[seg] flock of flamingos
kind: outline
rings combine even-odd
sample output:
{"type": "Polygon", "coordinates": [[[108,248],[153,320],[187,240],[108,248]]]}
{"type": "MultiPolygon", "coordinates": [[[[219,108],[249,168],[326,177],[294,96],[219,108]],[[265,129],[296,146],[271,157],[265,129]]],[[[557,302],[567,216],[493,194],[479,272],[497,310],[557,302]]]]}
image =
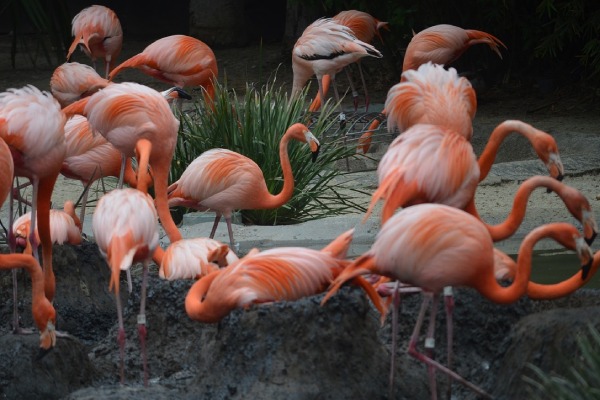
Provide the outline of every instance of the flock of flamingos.
{"type": "MultiPolygon", "coordinates": [[[[143,263],[142,293],[138,325],[144,368],[144,381],[147,385],[145,341],[145,294],[149,262],[157,262],[163,279],[197,279],[184,300],[189,318],[208,323],[220,321],[233,309],[259,303],[296,299],[326,292],[322,305],[347,281],[363,288],[383,318],[401,292],[422,291],[424,300],[407,352],[428,365],[432,399],[437,397],[435,370],[441,371],[487,398],[488,394],[452,371],[452,287],[470,286],[495,303],[511,303],[525,295],[535,299],[550,299],[565,296],[585,284],[600,266],[600,252],[593,253],[590,247],[598,228],[588,201],[579,191],[562,183],[563,167],[554,137],[524,122],[509,119],[495,128],[483,153],[477,158],[470,143],[477,96],[468,80],[458,76],[456,70],[443,68],[474,44],[486,44],[501,57],[502,42],[488,33],[441,24],[416,33],[407,47],[401,80],[390,88],[383,113],[391,132],[400,132],[378,164],[378,185],[365,219],[382,199],[382,226],[371,249],[352,261],[346,257],[354,231],[343,232],[321,251],[298,247],[253,250],[239,260],[234,251],[230,216],[234,209],[278,208],[292,197],[294,180],[287,153],[289,140],[303,141],[316,156],[320,142],[302,122],[291,125],[280,140],[280,157],[285,185],[279,194],[269,194],[260,168],[249,158],[225,149],[210,149],[190,164],[178,181],[168,186],[168,175],[180,125],[169,102],[188,95],[181,89],[200,86],[209,102],[214,94],[213,83],[218,74],[217,61],[211,49],[198,39],[183,35],[166,36],[149,45],[144,51],[115,67],[124,37],[115,12],[98,5],[83,9],[72,21],[73,41],[66,59],[79,47],[94,61],[94,67],[68,62],[58,67],[51,78],[51,94],[30,86],[0,92],[0,205],[8,198],[9,215],[13,217],[14,177],[27,177],[33,186],[31,213],[11,222],[9,233],[10,254],[0,255],[2,269],[26,268],[32,278],[32,313],[40,335],[40,348],[50,350],[56,343],[55,282],[52,266],[52,243],[80,243],[85,201],[79,218],[69,201],[63,211],[51,210],[50,200],[58,174],[81,181],[84,186],[105,176],[119,177],[119,187],[102,196],[93,215],[93,235],[112,272],[109,286],[115,293],[119,327],[117,339],[121,354],[120,375],[123,382],[124,328],[119,294],[120,272],[139,262],[143,263]],[[488,174],[502,140],[512,132],[525,136],[551,175],[526,179],[517,192],[511,212],[505,222],[491,227],[480,219],[473,199],[478,185],[488,174]],[[559,195],[582,229],[563,221],[551,221],[531,231],[523,240],[516,262],[493,245],[515,233],[524,217],[529,194],[540,185],[559,195]],[[543,238],[550,238],[576,253],[582,263],[572,277],[557,284],[543,285],[530,281],[532,247],[543,238]],[[444,296],[449,325],[447,366],[439,363],[431,357],[433,328],[429,330],[424,353],[416,347],[425,314],[431,303],[430,323],[433,327],[440,294],[444,296]],[[210,238],[183,238],[168,209],[176,205],[217,212],[210,238]],[[162,93],[134,82],[112,83],[124,68],[135,68],[175,87],[162,93]],[[229,230],[230,246],[212,239],[222,214],[229,230]],[[166,251],[159,246],[159,221],[171,241],[166,251]],[[96,59],[105,62],[104,78],[95,72],[96,59]],[[507,286],[498,282],[508,277],[513,282],[507,286]],[[154,199],[146,190],[154,186],[154,199]],[[41,244],[41,264],[37,252],[41,244]]],[[[361,11],[352,10],[312,22],[297,41],[292,52],[293,78],[292,96],[296,96],[314,74],[320,89],[311,109],[318,109],[331,83],[336,96],[335,73],[365,57],[383,57],[370,43],[386,24],[361,11]]],[[[15,309],[14,331],[22,331],[15,309]]],[[[367,133],[360,144],[367,150],[370,138],[367,133]]]]}

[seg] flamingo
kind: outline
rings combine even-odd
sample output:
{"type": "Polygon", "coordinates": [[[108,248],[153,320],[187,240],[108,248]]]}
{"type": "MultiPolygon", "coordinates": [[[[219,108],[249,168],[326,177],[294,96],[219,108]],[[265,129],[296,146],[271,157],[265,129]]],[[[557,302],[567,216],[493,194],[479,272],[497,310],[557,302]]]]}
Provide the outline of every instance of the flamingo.
{"type": "MultiPolygon", "coordinates": [[[[81,222],[75,213],[73,201],[67,200],[64,205],[63,210],[50,209],[50,234],[52,243],[61,244],[68,243],[74,245],[78,245],[82,243],[81,222]]],[[[27,238],[29,237],[31,226],[31,211],[22,215],[14,221],[12,226],[13,234],[16,238],[17,246],[27,248],[27,238]]],[[[39,240],[39,233],[35,232],[38,242],[39,240]]]]}
{"type": "Polygon", "coordinates": [[[118,334],[117,339],[120,349],[120,373],[121,383],[124,383],[124,357],[125,333],[119,291],[119,276],[121,270],[128,270],[133,263],[143,262],[143,275],[142,279],[140,311],[138,318],[138,331],[143,362],[144,380],[144,386],[148,384],[147,361],[145,342],[146,338],[145,315],[146,290],[148,270],[148,265],[154,251],[158,246],[158,217],[152,198],[147,194],[132,188],[116,189],[101,197],[93,216],[93,233],[101,253],[106,259],[111,270],[111,277],[109,290],[114,290],[118,319],[118,334]]]}
{"type": "Polygon", "coordinates": [[[290,140],[296,140],[308,144],[313,154],[313,161],[317,154],[320,146],[319,142],[306,126],[300,123],[296,123],[289,127],[280,140],[279,151],[280,161],[283,173],[283,186],[281,191],[278,195],[269,194],[261,168],[252,160],[238,153],[225,149],[212,149],[203,153],[192,162],[181,175],[180,179],[171,185],[168,190],[169,206],[181,206],[203,210],[214,210],[216,214],[215,221],[209,238],[213,238],[221,215],[225,216],[228,230],[231,248],[235,248],[231,220],[232,211],[236,209],[270,209],[280,207],[290,199],[294,190],[294,180],[287,149],[290,140]]]}
{"type": "MultiPolygon", "coordinates": [[[[50,228],[50,205],[52,192],[65,154],[64,127],[66,118],[60,109],[59,103],[47,92],[43,92],[33,86],[29,85],[19,89],[10,89],[0,94],[0,136],[8,146],[11,152],[14,164],[14,175],[28,178],[33,185],[32,204],[32,223],[29,239],[34,257],[38,259],[38,245],[42,244],[42,263],[44,275],[44,289],[46,297],[52,303],[55,293],[55,278],[52,266],[52,242],[50,228]],[[36,239],[36,222],[39,230],[40,243],[36,239]]],[[[15,300],[14,325],[15,331],[19,332],[18,313],[16,309],[16,300],[17,292],[15,271],[13,271],[13,295],[15,300]]],[[[11,230],[9,230],[9,243],[11,252],[15,252],[15,240],[11,230]]],[[[12,219],[12,197],[9,203],[9,214],[12,219]]]]}
{"type": "Polygon", "coordinates": [[[330,75],[337,103],[341,106],[339,95],[335,83],[335,74],[346,66],[368,56],[382,58],[381,53],[371,45],[357,39],[353,32],[347,27],[336,22],[330,18],[320,18],[307,27],[295,44],[292,53],[293,84],[291,97],[296,96],[301,90],[311,76],[316,75],[319,87],[319,97],[324,105],[324,92],[322,80],[324,75],[330,75]]]}
{"type": "MultiPolygon", "coordinates": [[[[64,111],[67,115],[80,114],[87,118],[93,130],[98,132],[122,153],[121,174],[122,178],[126,158],[137,155],[138,160],[137,189],[145,192],[147,188],[148,164],[152,169],[157,211],[162,225],[172,243],[183,238],[173,220],[169,210],[167,195],[168,174],[176,145],[179,123],[171,111],[165,98],[156,90],[136,83],[127,82],[125,83],[113,83],[104,89],[65,108],[64,111]]],[[[123,184],[120,177],[119,188],[123,184]]]]}
{"type": "MultiPolygon", "coordinates": [[[[365,273],[375,273],[388,276],[398,280],[421,288],[425,295],[408,350],[410,355],[424,362],[429,367],[439,370],[472,389],[480,396],[490,397],[486,392],[416,349],[416,345],[426,309],[432,298],[436,299],[446,286],[472,287],[488,299],[500,304],[510,304],[526,294],[531,272],[531,258],[534,245],[543,238],[549,237],[575,250],[582,261],[584,273],[590,267],[591,251],[575,227],[566,223],[549,224],[536,228],[527,235],[520,246],[515,278],[510,287],[504,287],[496,282],[494,265],[495,257],[492,237],[482,223],[470,214],[450,206],[428,203],[406,208],[394,216],[381,228],[371,249],[358,258],[335,279],[323,300],[322,305],[336,292],[343,283],[365,273]]],[[[434,377],[430,382],[432,398],[436,398],[436,387],[434,377]]],[[[432,331],[427,337],[433,337],[432,331]]]]}
{"type": "Polygon", "coordinates": [[[102,78],[93,68],[87,65],[74,62],[67,62],[57,67],[54,71],[50,81],[50,88],[53,95],[58,101],[63,108],[80,99],[91,95],[97,91],[107,86],[110,82],[106,79],[102,78]]]}
{"type": "MultiPolygon", "coordinates": [[[[345,267],[348,262],[344,259],[353,235],[353,229],[342,234],[321,251],[298,247],[280,247],[259,252],[255,249],[237,262],[224,268],[210,273],[199,280],[190,288],[185,301],[186,312],[191,319],[208,323],[218,322],[236,308],[248,308],[253,304],[258,304],[285,300],[290,301],[321,293],[345,267]]],[[[370,295],[375,305],[380,311],[384,312],[379,297],[371,285],[360,277],[356,282],[370,295]]]]}
{"type": "Polygon", "coordinates": [[[218,70],[216,58],[211,48],[196,38],[184,35],[173,35],[159,39],[148,46],[140,53],[118,65],[108,76],[111,81],[125,68],[137,68],[146,74],[180,88],[189,87],[202,87],[209,99],[214,99],[214,82],[218,76],[218,70]]]}
{"type": "MultiPolygon", "coordinates": [[[[40,350],[45,351],[50,350],[56,344],[56,333],[55,329],[56,321],[56,312],[51,302],[46,298],[44,284],[44,278],[42,270],[38,262],[32,255],[26,254],[0,254],[0,269],[12,269],[21,268],[26,269],[30,276],[32,283],[32,313],[34,321],[40,332],[40,350]]],[[[0,176],[0,208],[11,191],[14,171],[14,165],[10,149],[4,141],[0,138],[0,170],[4,172],[0,176]]]]}
{"type": "Polygon", "coordinates": [[[123,38],[123,34],[120,22],[114,11],[104,6],[98,5],[92,5],[79,12],[72,20],[72,33],[74,39],[68,51],[67,58],[68,62],[79,44],[86,55],[91,58],[95,69],[96,59],[103,58],[105,62],[105,77],[108,77],[110,71],[114,66],[115,61],[121,51],[123,38]]]}
{"type": "Polygon", "coordinates": [[[186,279],[198,279],[219,268],[224,267],[237,261],[239,259],[232,250],[227,246],[218,241],[208,238],[193,238],[191,239],[183,239],[173,243],[163,252],[161,248],[157,248],[153,256],[154,261],[159,265],[159,277],[167,280],[186,279]]]}
{"type": "MultiPolygon", "coordinates": [[[[388,29],[388,22],[381,21],[365,12],[356,10],[345,10],[335,15],[332,20],[351,29],[358,40],[370,44],[376,35],[383,43],[379,30],[383,28],[388,29]]],[[[361,60],[356,61],[364,90],[365,100],[365,108],[367,112],[370,101],[364,76],[361,65],[361,60]]],[[[351,88],[353,97],[355,112],[358,106],[358,94],[353,84],[347,68],[345,69],[351,88]]],[[[316,97],[311,106],[311,110],[318,110],[320,107],[320,98],[316,97]]],[[[324,86],[328,85],[329,80],[327,80],[324,86]]],[[[328,89],[324,87],[324,93],[328,89]]]]}
{"type": "MultiPolygon", "coordinates": [[[[430,27],[414,35],[407,47],[404,58],[402,71],[401,82],[406,79],[404,73],[412,69],[416,70],[423,64],[430,62],[447,66],[459,58],[467,49],[476,44],[486,44],[502,59],[500,47],[507,48],[498,38],[486,32],[462,28],[446,24],[441,24],[430,27]]],[[[373,131],[377,129],[387,114],[388,108],[384,107],[380,117],[375,119],[369,126],[367,132],[359,138],[359,148],[366,154],[370,146],[373,131]]]]}

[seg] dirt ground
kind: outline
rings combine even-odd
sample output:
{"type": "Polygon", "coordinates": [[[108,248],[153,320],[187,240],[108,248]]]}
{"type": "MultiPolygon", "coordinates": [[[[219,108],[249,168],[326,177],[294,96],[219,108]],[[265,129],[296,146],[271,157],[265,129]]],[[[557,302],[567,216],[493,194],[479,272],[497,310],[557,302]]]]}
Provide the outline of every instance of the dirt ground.
{"type": "MultiPolygon", "coordinates": [[[[108,269],[92,242],[78,247],[56,246],[58,329],[69,333],[71,337],[59,338],[56,350],[36,361],[37,336],[18,336],[8,333],[12,309],[10,274],[3,274],[0,280],[0,359],[0,397],[10,399],[44,398],[53,399],[168,399],[310,399],[387,398],[391,334],[389,316],[383,328],[379,325],[378,316],[359,290],[346,288],[325,307],[319,307],[320,297],[235,312],[218,324],[199,324],[186,317],[182,303],[191,282],[166,282],[158,279],[153,268],[148,297],[148,349],[151,384],[148,389],[141,387],[141,364],[135,324],[140,292],[123,293],[127,334],[125,387],[118,384],[118,348],[116,342],[116,318],[113,295],[108,290],[108,269]]],[[[531,399],[530,388],[522,379],[523,374],[531,375],[529,362],[547,371],[565,372],[575,348],[575,338],[586,332],[587,321],[600,327],[598,290],[583,290],[563,300],[539,302],[524,299],[511,306],[496,306],[469,290],[457,290],[455,321],[455,370],[499,399],[531,399]]],[[[474,146],[477,153],[488,139],[484,134],[505,119],[522,119],[550,133],[567,130],[582,136],[599,134],[600,116],[598,105],[589,98],[579,99],[575,89],[564,88],[544,95],[539,88],[512,83],[504,87],[481,87],[476,121],[474,146]]],[[[259,85],[278,67],[277,81],[291,85],[290,55],[274,45],[215,51],[223,80],[226,76],[229,87],[243,92],[246,82],[259,85]]],[[[404,354],[420,302],[417,295],[403,300],[395,377],[394,399],[427,399],[429,395],[426,367],[404,354]]],[[[53,68],[43,64],[39,55],[33,60],[20,54],[16,71],[10,68],[7,57],[0,57],[0,90],[31,83],[46,90],[53,68]]],[[[509,205],[518,182],[510,181],[484,186],[480,202],[496,209],[506,209],[509,205]]],[[[583,191],[598,210],[600,190],[598,175],[592,172],[579,176],[568,176],[569,183],[583,191]]],[[[372,103],[383,103],[388,87],[397,81],[377,75],[381,68],[376,64],[367,65],[373,79],[372,103]]],[[[517,140],[499,153],[497,162],[532,159],[531,151],[517,140]]],[[[19,305],[25,326],[31,326],[27,279],[23,278],[19,305]]],[[[129,71],[121,77],[160,88],[165,87],[136,71],[129,71]]],[[[445,333],[438,328],[436,358],[445,363],[445,333]]],[[[71,188],[63,181],[54,202],[62,205],[62,198],[79,192],[79,187],[71,188]]],[[[476,397],[457,383],[453,385],[455,399],[472,399],[476,397]]],[[[146,43],[127,43],[121,59],[138,52],[146,43]]],[[[539,214],[547,213],[550,206],[536,200],[534,207],[539,214]]],[[[570,145],[560,154],[575,155],[582,149],[570,145]]],[[[7,39],[2,37],[0,54],[7,54],[7,39]]],[[[445,378],[438,374],[440,393],[446,388],[445,378]]],[[[440,311],[439,327],[445,326],[445,318],[440,311]]],[[[139,279],[134,273],[134,288],[139,288],[139,279]]],[[[81,54],[74,61],[87,62],[81,54]]]]}

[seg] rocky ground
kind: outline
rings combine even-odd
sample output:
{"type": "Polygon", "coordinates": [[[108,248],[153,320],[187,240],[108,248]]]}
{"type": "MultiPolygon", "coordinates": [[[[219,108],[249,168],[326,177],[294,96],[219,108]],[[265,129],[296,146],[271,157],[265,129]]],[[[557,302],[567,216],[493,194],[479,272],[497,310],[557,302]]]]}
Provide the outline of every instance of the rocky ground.
{"type": "MultiPolygon", "coordinates": [[[[79,246],[55,246],[54,262],[57,278],[58,329],[69,334],[59,339],[55,350],[37,360],[38,335],[19,336],[10,333],[12,304],[10,273],[0,275],[0,359],[0,397],[10,399],[165,399],[169,398],[198,399],[387,399],[390,358],[390,317],[380,326],[377,314],[358,288],[345,288],[322,308],[319,295],[296,302],[267,305],[236,311],[217,324],[202,324],[189,320],[182,305],[191,282],[165,282],[158,278],[154,267],[150,277],[147,308],[150,387],[142,387],[141,363],[135,320],[139,305],[139,267],[134,268],[134,292],[122,292],[127,337],[126,354],[126,386],[119,385],[114,296],[108,290],[108,269],[92,241],[79,246]]],[[[499,399],[523,399],[533,397],[522,376],[531,376],[530,363],[550,372],[564,373],[576,358],[576,337],[587,332],[587,324],[600,325],[598,289],[585,289],[558,301],[532,301],[525,298],[510,306],[496,306],[469,289],[456,290],[454,361],[455,370],[499,399]]],[[[561,134],[559,144],[563,158],[577,165],[586,164],[589,153],[598,153],[598,128],[600,122],[595,103],[578,99],[570,90],[543,95],[536,88],[511,90],[494,87],[481,90],[473,145],[478,154],[494,126],[506,119],[522,119],[553,134],[561,134]]],[[[420,294],[404,298],[400,318],[393,399],[429,399],[426,367],[405,354],[420,302],[420,294]]],[[[536,158],[518,137],[509,141],[499,154],[497,162],[513,162],[510,176],[503,170],[490,177],[477,196],[484,217],[499,218],[506,213],[519,180],[518,162],[529,163],[536,158]]],[[[260,75],[272,70],[284,57],[278,48],[268,48],[261,53],[256,48],[216,51],[220,66],[233,86],[240,87],[242,82],[260,82],[260,75]],[[263,68],[256,60],[264,60],[263,68]]],[[[52,69],[23,67],[13,71],[2,64],[1,89],[32,83],[46,89],[52,69]]],[[[598,162],[582,172],[569,175],[565,181],[583,191],[599,209],[598,162]]],[[[542,219],[569,218],[558,203],[541,194],[530,204],[531,225],[542,219]]],[[[24,326],[31,326],[28,279],[21,273],[19,305],[24,326]]],[[[445,317],[439,312],[436,357],[445,364],[445,317]]],[[[476,397],[459,384],[452,385],[455,399],[472,399],[476,397]]],[[[355,179],[370,191],[375,185],[372,173],[364,172],[355,179]]],[[[64,183],[57,189],[56,203],[76,192],[64,183]]],[[[289,64],[280,66],[281,81],[289,83],[289,64]]],[[[153,84],[149,78],[131,71],[129,76],[140,82],[153,84]]],[[[446,389],[445,378],[438,374],[440,394],[446,389]]],[[[380,104],[385,97],[385,90],[374,90],[380,104]]]]}

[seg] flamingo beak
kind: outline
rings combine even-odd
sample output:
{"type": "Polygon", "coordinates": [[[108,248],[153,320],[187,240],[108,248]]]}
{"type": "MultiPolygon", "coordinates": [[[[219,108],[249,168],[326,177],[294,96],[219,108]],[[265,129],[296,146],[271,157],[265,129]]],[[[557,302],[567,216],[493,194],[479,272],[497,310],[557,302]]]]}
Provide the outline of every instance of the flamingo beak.
{"type": "Polygon", "coordinates": [[[598,231],[598,227],[593,211],[589,210],[583,210],[582,214],[583,218],[582,219],[583,231],[586,243],[590,246],[596,238],[598,231]]]}
{"type": "Polygon", "coordinates": [[[318,156],[320,149],[320,143],[316,137],[309,131],[305,131],[305,137],[306,141],[309,145],[312,153],[312,162],[314,163],[316,160],[318,156]]]}
{"type": "Polygon", "coordinates": [[[582,280],[586,280],[588,276],[592,266],[594,260],[594,256],[590,247],[586,244],[587,240],[581,240],[584,239],[580,237],[576,239],[576,250],[577,254],[580,259],[581,263],[582,276],[582,280]]]}

